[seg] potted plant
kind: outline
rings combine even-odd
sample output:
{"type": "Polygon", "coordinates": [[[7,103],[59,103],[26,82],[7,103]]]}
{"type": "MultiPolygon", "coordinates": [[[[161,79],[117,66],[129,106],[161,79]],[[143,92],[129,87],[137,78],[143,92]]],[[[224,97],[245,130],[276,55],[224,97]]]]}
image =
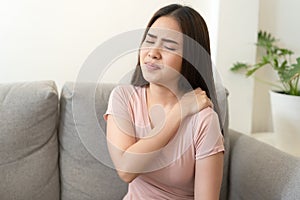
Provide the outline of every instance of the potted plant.
{"type": "Polygon", "coordinates": [[[291,62],[291,55],[295,54],[291,50],[277,46],[276,43],[279,41],[273,37],[270,33],[263,31],[259,31],[256,46],[262,49],[264,53],[261,58],[258,59],[257,63],[253,64],[244,63],[240,62],[235,63],[231,69],[231,71],[244,71],[247,77],[254,75],[256,71],[264,67],[268,66],[272,68],[276,73],[278,77],[278,81],[274,83],[269,83],[278,89],[270,91],[271,103],[271,107],[273,116],[273,123],[274,131],[277,132],[291,131],[300,133],[300,89],[299,85],[300,73],[300,57],[296,58],[296,62],[291,62]],[[289,105],[293,106],[290,108],[288,108],[289,105]],[[294,103],[296,105],[291,105],[294,103]]]}

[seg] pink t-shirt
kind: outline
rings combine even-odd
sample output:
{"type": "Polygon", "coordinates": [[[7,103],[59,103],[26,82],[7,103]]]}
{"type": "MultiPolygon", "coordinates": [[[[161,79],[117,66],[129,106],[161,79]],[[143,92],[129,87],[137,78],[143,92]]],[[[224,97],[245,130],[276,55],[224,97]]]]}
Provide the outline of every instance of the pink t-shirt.
{"type": "MultiPolygon", "coordinates": [[[[200,112],[184,119],[181,124],[174,138],[160,151],[159,156],[151,162],[146,172],[135,178],[129,185],[128,192],[124,199],[129,200],[175,199],[179,200],[194,199],[194,188],[195,164],[197,159],[202,159],[211,155],[224,151],[223,137],[221,133],[217,114],[210,108],[206,108],[200,112]]],[[[146,87],[137,87],[130,85],[122,85],[115,88],[111,93],[107,110],[104,116],[105,120],[109,114],[128,120],[134,127],[134,134],[137,139],[147,136],[151,128],[147,106],[146,97],[146,87]]]]}

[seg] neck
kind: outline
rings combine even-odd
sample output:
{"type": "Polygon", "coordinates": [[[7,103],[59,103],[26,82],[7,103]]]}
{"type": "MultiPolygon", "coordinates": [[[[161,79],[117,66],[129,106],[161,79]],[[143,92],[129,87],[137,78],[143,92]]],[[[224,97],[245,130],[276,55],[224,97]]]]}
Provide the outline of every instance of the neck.
{"type": "Polygon", "coordinates": [[[147,98],[148,106],[151,107],[152,105],[159,104],[164,107],[172,107],[178,100],[181,96],[182,95],[180,91],[179,91],[177,87],[175,88],[168,88],[161,85],[153,84],[150,83],[148,87],[147,88],[147,98]]]}

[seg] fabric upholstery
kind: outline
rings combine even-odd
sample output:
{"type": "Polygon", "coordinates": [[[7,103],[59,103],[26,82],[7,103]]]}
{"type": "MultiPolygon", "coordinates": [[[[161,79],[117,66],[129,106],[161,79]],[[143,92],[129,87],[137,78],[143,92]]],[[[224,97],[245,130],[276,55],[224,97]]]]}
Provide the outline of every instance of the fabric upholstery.
{"type": "MultiPolygon", "coordinates": [[[[223,177],[220,194],[220,200],[227,200],[228,198],[228,179],[229,163],[230,147],[229,130],[229,126],[228,101],[228,97],[229,93],[226,89],[226,94],[225,99],[218,99],[218,101],[222,102],[221,105],[225,105],[221,107],[221,112],[223,112],[225,113],[225,117],[223,130],[224,140],[225,149],[224,156],[223,177]]],[[[223,96],[224,95],[219,95],[219,96],[223,96]]],[[[218,96],[218,92],[217,95],[218,96]]]]}
{"type": "Polygon", "coordinates": [[[59,200],[58,148],[57,135],[58,107],[58,95],[54,81],[40,81],[38,82],[0,84],[0,200],[31,200],[35,199],[52,200],[59,200]]]}
{"type": "MultiPolygon", "coordinates": [[[[115,170],[103,163],[95,156],[93,154],[89,148],[89,144],[82,143],[84,138],[92,137],[91,134],[95,133],[99,135],[103,134],[102,130],[97,131],[90,125],[89,114],[94,114],[97,119],[99,126],[105,128],[105,124],[102,117],[107,106],[109,95],[114,86],[110,85],[106,85],[98,88],[95,97],[95,101],[91,103],[95,109],[95,113],[88,110],[90,99],[85,93],[93,88],[93,84],[79,84],[80,90],[82,92],[74,92],[73,88],[75,84],[69,83],[63,87],[61,98],[61,114],[59,134],[60,146],[60,161],[61,183],[61,199],[64,200],[114,200],[121,199],[127,191],[127,184],[121,181],[115,170]],[[74,112],[78,109],[82,109],[78,112],[74,112]]],[[[109,160],[109,155],[107,151],[105,139],[102,139],[102,143],[96,145],[95,149],[105,149],[95,153],[101,156],[105,156],[109,160]]]]}
{"type": "MultiPolygon", "coordinates": [[[[101,152],[96,153],[96,156],[91,155],[91,149],[86,149],[88,145],[84,145],[82,140],[84,137],[93,134],[90,132],[96,132],[90,122],[88,113],[96,112],[96,116],[100,127],[105,132],[105,123],[102,117],[103,114],[106,110],[109,96],[112,89],[116,85],[110,85],[106,84],[97,86],[95,92],[94,89],[95,85],[86,83],[77,84],[74,93],[75,83],[69,83],[64,86],[61,97],[61,104],[60,135],[61,153],[60,162],[62,185],[62,199],[97,199],[102,198],[119,199],[126,193],[127,189],[117,176],[114,170],[110,168],[112,165],[107,166],[102,163],[97,160],[97,155],[105,153],[101,152]],[[116,186],[121,185],[120,196],[112,196],[116,187],[105,182],[105,178],[108,180],[112,180],[116,186]],[[90,110],[90,104],[93,104],[95,110],[90,110]],[[95,94],[95,101],[90,101],[93,97],[94,92],[95,94]],[[78,109],[80,110],[75,112],[71,108],[78,109]],[[99,187],[90,187],[94,185],[99,185],[99,187]],[[100,178],[104,179],[101,182],[100,178]],[[81,117],[77,118],[79,114],[81,117]]],[[[225,145],[226,149],[224,163],[224,172],[221,193],[221,199],[227,199],[227,179],[229,150],[228,125],[228,113],[226,109],[221,112],[227,113],[225,121],[224,131],[225,145]]],[[[219,99],[226,105],[227,103],[227,96],[226,99],[219,99]]]]}
{"type": "Polygon", "coordinates": [[[238,133],[232,130],[230,135],[231,143],[230,160],[229,185],[229,200],[248,200],[252,199],[259,200],[296,200],[300,199],[300,159],[288,154],[281,152],[273,147],[249,137],[249,136],[238,133]]]}
{"type": "MultiPolygon", "coordinates": [[[[102,116],[106,109],[109,95],[114,85],[103,84],[96,87],[92,84],[78,84],[79,90],[73,90],[74,83],[69,83],[64,86],[60,101],[60,119],[58,119],[58,95],[54,81],[40,81],[35,82],[0,84],[0,200],[68,200],[121,199],[127,191],[127,185],[120,180],[112,166],[107,150],[105,139],[105,123],[102,116]],[[58,122],[60,147],[58,148],[57,134],[58,122]]],[[[271,146],[256,140],[246,135],[228,129],[228,112],[225,121],[224,133],[225,141],[225,148],[224,173],[220,200],[250,200],[254,199],[261,200],[296,200],[300,199],[300,159],[280,151],[271,146]]]]}

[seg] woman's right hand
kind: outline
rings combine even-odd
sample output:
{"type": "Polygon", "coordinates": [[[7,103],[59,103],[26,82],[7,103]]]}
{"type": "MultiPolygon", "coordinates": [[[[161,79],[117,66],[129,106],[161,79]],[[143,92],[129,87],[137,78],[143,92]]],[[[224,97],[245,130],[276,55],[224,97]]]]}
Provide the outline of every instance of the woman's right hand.
{"type": "Polygon", "coordinates": [[[205,108],[209,107],[213,107],[213,104],[206,94],[206,92],[199,88],[195,89],[195,90],[188,92],[182,96],[179,102],[180,107],[181,109],[182,117],[184,118],[190,115],[192,115],[198,112],[199,112],[205,108]]]}

